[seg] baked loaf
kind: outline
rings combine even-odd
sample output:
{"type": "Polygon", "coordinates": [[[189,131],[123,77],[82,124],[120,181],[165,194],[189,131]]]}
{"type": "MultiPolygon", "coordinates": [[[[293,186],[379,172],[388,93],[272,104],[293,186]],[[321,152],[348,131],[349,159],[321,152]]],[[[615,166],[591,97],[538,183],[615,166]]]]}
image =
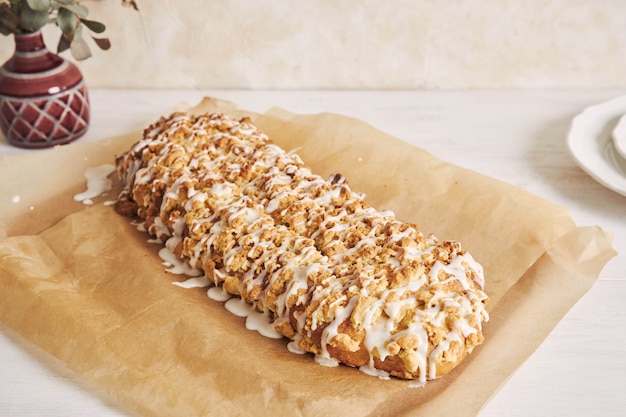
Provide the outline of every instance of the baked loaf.
{"type": "Polygon", "coordinates": [[[365,202],[364,196],[351,190],[345,178],[338,174],[326,180],[312,173],[297,155],[280,149],[246,118],[237,121],[221,114],[193,115],[178,112],[147,127],[142,140],[116,159],[117,170],[126,187],[115,208],[124,214],[138,216],[147,231],[164,242],[166,247],[191,267],[203,271],[210,280],[270,316],[277,331],[323,362],[346,364],[383,377],[390,375],[424,382],[450,372],[476,346],[483,342],[482,323],[488,320],[482,267],[454,241],[439,242],[433,235],[423,236],[415,225],[398,221],[390,211],[377,211],[365,202]]]}

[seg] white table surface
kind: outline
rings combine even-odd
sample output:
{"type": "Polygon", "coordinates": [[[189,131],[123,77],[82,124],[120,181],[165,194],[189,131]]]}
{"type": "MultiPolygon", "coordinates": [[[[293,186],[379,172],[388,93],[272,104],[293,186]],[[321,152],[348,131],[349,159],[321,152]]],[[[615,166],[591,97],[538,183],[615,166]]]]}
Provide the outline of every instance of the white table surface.
{"type": "MultiPolygon", "coordinates": [[[[483,92],[459,91],[442,92],[426,91],[243,91],[95,90],[91,91],[92,121],[89,132],[81,141],[95,140],[139,128],[181,102],[196,104],[205,94],[230,100],[246,109],[261,112],[275,105],[299,113],[335,112],[359,118],[398,138],[425,149],[445,160],[521,187],[568,208],[578,225],[599,225],[614,232],[614,247],[620,254],[609,262],[590,291],[575,305],[539,348],[510,379],[480,413],[480,417],[553,416],[626,416],[626,308],[626,198],[602,186],[579,169],[567,152],[566,137],[572,117],[588,106],[623,95],[626,91],[505,91],[483,92]]],[[[85,382],[52,357],[26,341],[5,326],[0,325],[0,416],[128,416],[96,388],[85,382]]],[[[0,156],[23,152],[1,140],[0,156]]]]}

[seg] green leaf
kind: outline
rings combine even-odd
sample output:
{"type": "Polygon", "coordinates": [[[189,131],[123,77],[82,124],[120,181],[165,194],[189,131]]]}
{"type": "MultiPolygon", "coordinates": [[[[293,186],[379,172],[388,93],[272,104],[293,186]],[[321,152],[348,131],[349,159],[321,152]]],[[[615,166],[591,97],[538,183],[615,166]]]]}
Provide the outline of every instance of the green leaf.
{"type": "Polygon", "coordinates": [[[78,22],[77,25],[76,29],[74,33],[74,39],[78,40],[82,39],[82,27],[78,22]]]}
{"type": "Polygon", "coordinates": [[[79,26],[79,21],[75,15],[71,11],[64,8],[60,8],[57,17],[57,24],[61,30],[64,35],[71,41],[74,37],[75,32],[76,32],[79,26]]]}
{"type": "Polygon", "coordinates": [[[107,50],[110,49],[111,45],[111,43],[108,38],[97,38],[92,36],[92,38],[99,48],[103,50],[107,50]]]}
{"type": "Polygon", "coordinates": [[[26,0],[27,3],[30,8],[35,11],[45,11],[47,12],[50,6],[50,0],[26,0]]]}
{"type": "Polygon", "coordinates": [[[70,44],[71,42],[64,36],[66,35],[61,35],[59,42],[57,46],[57,53],[60,53],[70,48],[70,44]]]}
{"type": "Polygon", "coordinates": [[[81,22],[88,28],[92,31],[96,33],[100,33],[104,32],[106,28],[105,25],[99,22],[85,19],[80,19],[81,22]]]}
{"type": "Polygon", "coordinates": [[[88,13],[88,9],[84,6],[76,4],[67,4],[69,5],[64,5],[60,6],[59,12],[65,9],[70,11],[75,14],[78,18],[83,18],[87,17],[88,13]]]}
{"type": "Polygon", "coordinates": [[[19,26],[19,19],[11,9],[10,11],[9,5],[2,3],[4,4],[0,4],[0,24],[10,32],[8,33],[20,33],[19,26]]]}
{"type": "Polygon", "coordinates": [[[48,11],[38,11],[34,10],[29,7],[28,3],[25,3],[21,11],[20,17],[22,24],[24,28],[30,31],[34,31],[39,29],[44,26],[48,23],[48,11]]]}
{"type": "Polygon", "coordinates": [[[7,26],[0,20],[0,34],[7,36],[14,32],[13,31],[13,30],[7,26]]]}
{"type": "Polygon", "coordinates": [[[88,58],[92,56],[90,49],[88,45],[84,39],[80,38],[75,38],[71,43],[70,48],[72,56],[77,60],[83,60],[88,58]]]}
{"type": "Polygon", "coordinates": [[[71,5],[76,4],[76,0],[50,0],[51,8],[54,10],[59,10],[59,8],[65,5],[71,5]]]}

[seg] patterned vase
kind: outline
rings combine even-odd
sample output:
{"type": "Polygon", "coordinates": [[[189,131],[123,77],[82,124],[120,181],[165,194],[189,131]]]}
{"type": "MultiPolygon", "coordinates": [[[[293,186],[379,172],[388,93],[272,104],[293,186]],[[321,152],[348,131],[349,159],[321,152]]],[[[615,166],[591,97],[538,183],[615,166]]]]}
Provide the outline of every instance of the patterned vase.
{"type": "Polygon", "coordinates": [[[87,131],[90,115],[88,95],[82,75],[76,65],[54,53],[49,52],[44,43],[41,31],[32,33],[15,35],[15,53],[0,69],[0,127],[5,136],[12,145],[25,148],[44,148],[71,142],[79,138],[87,131]]]}

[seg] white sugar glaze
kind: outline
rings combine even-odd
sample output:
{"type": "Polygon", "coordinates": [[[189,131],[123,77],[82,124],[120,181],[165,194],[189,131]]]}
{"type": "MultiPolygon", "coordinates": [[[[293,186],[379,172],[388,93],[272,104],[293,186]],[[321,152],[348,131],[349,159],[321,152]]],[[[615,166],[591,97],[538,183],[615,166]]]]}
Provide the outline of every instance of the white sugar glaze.
{"type": "Polygon", "coordinates": [[[189,278],[184,281],[178,282],[173,282],[172,284],[186,289],[193,288],[203,288],[207,287],[211,285],[211,281],[204,275],[201,276],[189,278]]]}
{"type": "MultiPolygon", "coordinates": [[[[343,177],[336,176],[326,181],[303,166],[299,157],[266,142],[266,138],[252,127],[221,118],[214,123],[230,123],[229,130],[214,134],[211,140],[229,139],[235,144],[226,155],[211,142],[206,145],[211,157],[203,153],[192,154],[180,144],[167,141],[192,119],[188,115],[178,115],[170,119],[170,127],[164,130],[154,129],[132,149],[138,154],[154,144],[165,144],[166,151],[142,165],[140,159],[129,161],[122,175],[128,184],[147,185],[157,183],[165,187],[160,209],[163,214],[181,201],[186,213],[210,205],[211,209],[187,220],[155,217],[147,230],[165,242],[164,258],[174,273],[202,274],[202,270],[189,266],[187,272],[173,254],[176,248],[185,243],[184,264],[199,266],[211,261],[212,250],[222,232],[240,227],[246,232],[223,249],[222,265],[212,271],[212,280],[219,284],[231,277],[240,277],[236,289],[228,289],[245,297],[269,281],[268,287],[284,273],[292,276],[275,299],[268,300],[263,292],[248,301],[265,311],[260,312],[239,298],[228,299],[225,307],[233,313],[248,318],[246,326],[263,333],[259,328],[271,327],[268,311],[275,313],[277,328],[293,315],[296,334],[288,345],[290,352],[302,350],[303,335],[322,326],[320,346],[314,361],[326,366],[338,365],[328,348],[343,336],[340,325],[355,320],[366,330],[362,343],[370,355],[369,363],[360,367],[362,372],[385,379],[390,374],[376,368],[376,363],[396,354],[409,338],[413,347],[406,352],[420,383],[437,377],[437,362],[454,344],[465,343],[465,338],[479,333],[488,316],[483,304],[486,297],[481,291],[484,281],[482,268],[454,242],[439,243],[433,236],[423,238],[416,229],[398,222],[391,211],[377,211],[370,207],[354,212],[354,206],[362,207],[364,196],[349,189],[343,177]],[[391,254],[375,265],[365,264],[354,272],[348,260],[382,248],[391,254]],[[387,288],[372,297],[370,289],[395,276],[408,282],[387,288]],[[278,247],[260,237],[272,233],[287,233],[293,230],[298,235],[281,240],[278,247]],[[172,163],[179,167],[174,178],[157,170],[171,155],[176,155],[172,163]],[[247,183],[236,185],[235,181],[243,175],[244,168],[261,173],[247,183]],[[342,247],[355,232],[355,224],[366,231],[352,247],[342,247]],[[446,333],[430,348],[431,334],[425,328],[443,329],[446,333]],[[247,259],[253,264],[243,272],[239,272],[241,259],[247,259]],[[411,266],[410,275],[389,275],[388,271],[401,271],[411,266]],[[446,320],[449,309],[459,312],[455,321],[446,320]],[[192,245],[185,233],[202,235],[192,245]],[[449,251],[445,261],[437,259],[438,251],[449,251]],[[300,306],[315,306],[305,314],[295,309],[300,306]],[[240,131],[250,135],[249,142],[236,136],[240,131]],[[418,298],[428,291],[427,301],[422,305],[418,298]],[[197,191],[202,181],[210,185],[202,192],[197,191]],[[337,201],[345,201],[331,212],[325,208],[335,206],[337,201]],[[416,269],[411,265],[425,264],[426,268],[416,269]],[[443,290],[451,285],[459,291],[443,290]],[[242,155],[247,165],[237,162],[242,155]],[[292,205],[285,208],[285,201],[294,201],[292,205]]],[[[207,117],[194,119],[189,135],[200,138],[213,120],[207,117]]],[[[216,287],[208,289],[207,296],[224,301],[226,291],[216,287]]],[[[184,146],[194,146],[194,140],[188,140],[184,146]]]]}
{"type": "Polygon", "coordinates": [[[112,186],[112,181],[108,177],[111,173],[115,172],[115,166],[110,164],[104,164],[99,166],[87,168],[84,175],[87,180],[87,187],[86,191],[74,195],[74,201],[80,201],[87,205],[93,204],[92,198],[99,196],[111,190],[112,186]]]}
{"type": "Polygon", "coordinates": [[[241,299],[239,298],[231,298],[225,302],[225,306],[228,311],[237,316],[246,318],[246,328],[249,330],[253,330],[268,338],[279,339],[283,338],[283,336],[275,330],[272,322],[268,314],[256,311],[253,307],[241,299]]]}
{"type": "Polygon", "coordinates": [[[207,290],[207,297],[215,301],[221,302],[225,302],[232,298],[233,296],[227,292],[221,287],[212,287],[207,290]]]}
{"type": "Polygon", "coordinates": [[[187,275],[191,277],[183,281],[176,281],[171,283],[184,289],[197,288],[203,288],[210,287],[207,291],[207,296],[212,299],[219,302],[224,302],[225,307],[228,311],[237,316],[246,318],[246,328],[257,332],[266,337],[280,340],[283,336],[275,330],[271,319],[268,314],[258,312],[250,305],[238,298],[234,298],[220,287],[215,287],[211,280],[205,275],[196,275],[199,271],[190,268],[174,255],[168,247],[159,250],[159,255],[164,261],[164,266],[174,265],[166,270],[171,273],[187,275]]]}
{"type": "Polygon", "coordinates": [[[175,256],[169,248],[163,248],[159,250],[159,255],[164,262],[162,264],[169,268],[166,270],[174,274],[182,274],[187,275],[192,277],[196,277],[202,274],[203,272],[191,267],[185,263],[175,256]]]}

